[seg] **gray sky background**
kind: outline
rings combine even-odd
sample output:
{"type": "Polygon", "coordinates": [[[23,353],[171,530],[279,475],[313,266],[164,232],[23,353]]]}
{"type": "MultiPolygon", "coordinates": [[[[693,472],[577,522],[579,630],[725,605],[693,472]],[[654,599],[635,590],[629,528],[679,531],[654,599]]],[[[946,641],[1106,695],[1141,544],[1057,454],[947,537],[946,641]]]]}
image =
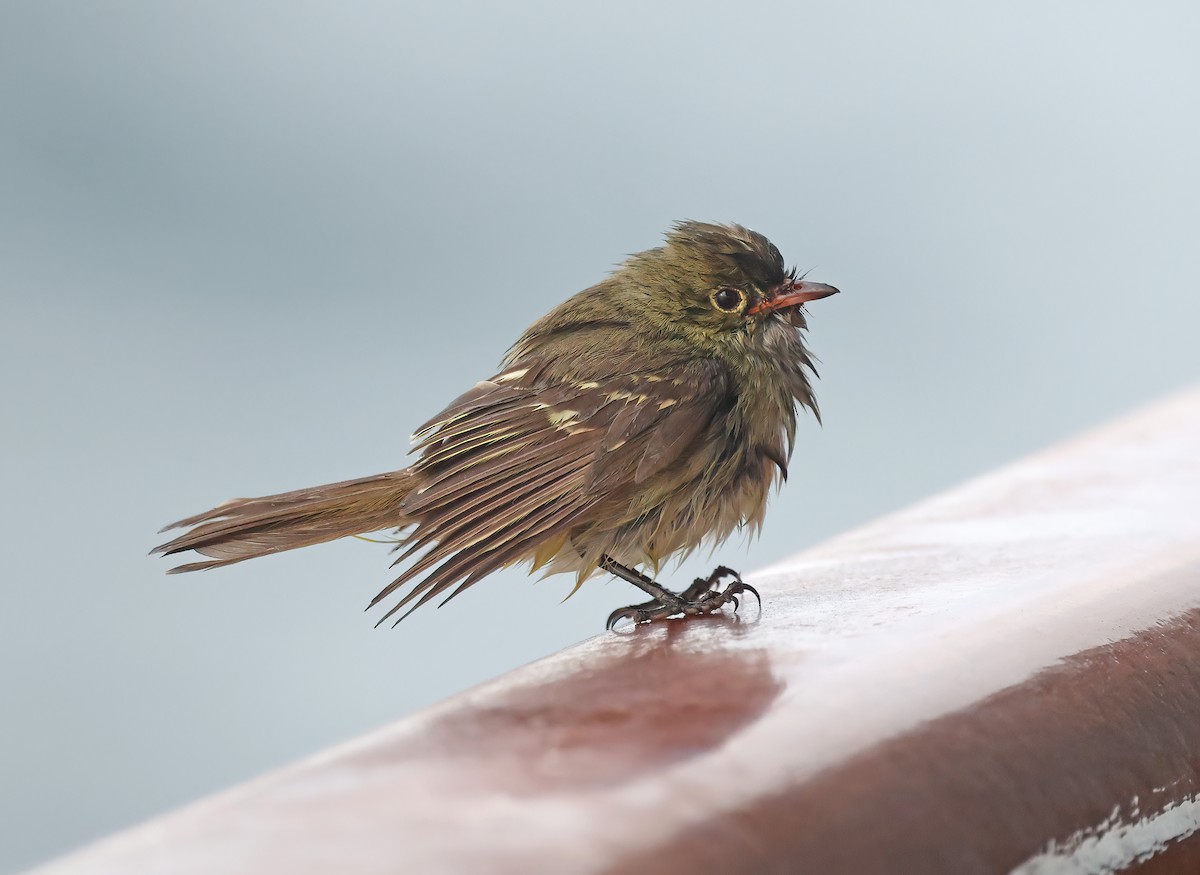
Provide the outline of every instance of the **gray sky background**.
{"type": "MultiPolygon", "coordinates": [[[[236,495],[261,494],[401,467],[410,430],[493,367],[519,331],[554,303],[599,279],[623,254],[654,245],[674,218],[734,220],[767,233],[790,260],[845,293],[813,306],[811,343],[822,359],[824,428],[804,422],[792,475],[755,546],[726,545],[721,561],[752,569],[1200,378],[1200,258],[1200,13],[1195,3],[455,3],[9,2],[0,5],[0,366],[4,616],[0,647],[0,871],[9,872],[387,721],[598,631],[608,611],[637,597],[626,584],[595,582],[564,604],[566,577],[531,584],[520,569],[496,575],[441,611],[419,611],[395,631],[376,631],[362,607],[389,577],[387,548],[351,541],[195,576],[164,578],[166,563],[145,557],[162,523],[236,495]]],[[[681,581],[713,564],[700,556],[678,573],[681,581]]]]}

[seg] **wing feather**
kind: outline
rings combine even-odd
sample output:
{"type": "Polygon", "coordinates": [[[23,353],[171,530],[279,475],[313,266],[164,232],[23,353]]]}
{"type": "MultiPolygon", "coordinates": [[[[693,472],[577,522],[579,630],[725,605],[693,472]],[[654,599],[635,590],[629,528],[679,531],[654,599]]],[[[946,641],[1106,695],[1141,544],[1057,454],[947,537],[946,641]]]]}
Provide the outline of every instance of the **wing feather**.
{"type": "Polygon", "coordinates": [[[402,510],[417,526],[404,537],[396,564],[412,562],[371,601],[375,605],[423,573],[425,577],[386,612],[380,623],[408,607],[403,616],[451,589],[447,601],[499,567],[525,560],[549,561],[538,550],[551,542],[571,550],[571,532],[587,525],[589,509],[636,489],[686,456],[731,396],[733,382],[722,365],[700,361],[667,371],[650,370],[593,380],[553,377],[554,367],[543,362],[513,363],[507,371],[476,385],[416,432],[416,450],[422,454],[411,470],[419,485],[405,499],[402,510]]]}

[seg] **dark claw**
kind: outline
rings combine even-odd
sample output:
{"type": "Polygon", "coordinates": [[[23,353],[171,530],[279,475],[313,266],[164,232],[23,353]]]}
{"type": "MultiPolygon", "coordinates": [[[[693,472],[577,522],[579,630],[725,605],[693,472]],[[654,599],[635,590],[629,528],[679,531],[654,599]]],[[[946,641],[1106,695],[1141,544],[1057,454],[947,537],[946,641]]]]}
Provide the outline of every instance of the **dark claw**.
{"type": "Polygon", "coordinates": [[[623,619],[630,619],[636,625],[647,621],[648,617],[645,611],[638,608],[629,607],[615,610],[609,616],[606,622],[606,631],[612,631],[618,622],[623,619]]]}
{"type": "Polygon", "coordinates": [[[735,597],[738,593],[748,592],[754,596],[758,604],[760,611],[762,606],[761,596],[755,588],[750,585],[743,582],[739,579],[736,583],[732,584],[724,591],[724,595],[734,600],[735,608],[736,613],[738,603],[735,597]]]}
{"type": "Polygon", "coordinates": [[[666,604],[657,600],[652,600],[618,609],[611,613],[606,623],[606,629],[610,632],[621,619],[630,619],[634,625],[638,625],[650,622],[656,619],[665,618],[673,614],[685,612],[687,605],[672,595],[672,602],[666,604]]]}
{"type": "Polygon", "coordinates": [[[713,570],[708,579],[710,584],[713,588],[721,580],[727,577],[731,578],[735,583],[730,585],[742,584],[742,579],[739,573],[735,570],[726,566],[719,566],[713,570]]]}

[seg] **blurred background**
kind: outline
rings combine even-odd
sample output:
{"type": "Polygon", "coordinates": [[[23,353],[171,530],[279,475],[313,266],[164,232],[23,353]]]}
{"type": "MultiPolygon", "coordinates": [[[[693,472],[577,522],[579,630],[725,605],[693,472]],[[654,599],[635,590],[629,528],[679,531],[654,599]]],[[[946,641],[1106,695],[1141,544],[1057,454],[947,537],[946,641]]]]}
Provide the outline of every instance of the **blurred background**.
{"type": "MultiPolygon", "coordinates": [[[[845,293],[811,307],[811,344],[822,360],[824,428],[805,420],[791,476],[755,545],[726,544],[720,560],[750,570],[1199,379],[1200,8],[1192,3],[615,3],[7,2],[0,6],[0,354],[3,616],[0,640],[0,871],[8,873],[401,716],[464,688],[599,632],[609,610],[638,598],[627,584],[594,582],[564,604],[568,578],[531,582],[520,569],[498,574],[441,610],[421,610],[395,630],[374,630],[362,607],[389,577],[387,547],[352,540],[195,576],[164,577],[167,562],[146,557],[160,525],[233,496],[267,493],[402,467],[409,431],[490,370],[524,327],[552,305],[603,276],[624,254],[653,246],[675,218],[736,221],[765,232],[797,266],[845,293]]],[[[702,555],[677,572],[680,583],[714,564],[702,555]]]]}

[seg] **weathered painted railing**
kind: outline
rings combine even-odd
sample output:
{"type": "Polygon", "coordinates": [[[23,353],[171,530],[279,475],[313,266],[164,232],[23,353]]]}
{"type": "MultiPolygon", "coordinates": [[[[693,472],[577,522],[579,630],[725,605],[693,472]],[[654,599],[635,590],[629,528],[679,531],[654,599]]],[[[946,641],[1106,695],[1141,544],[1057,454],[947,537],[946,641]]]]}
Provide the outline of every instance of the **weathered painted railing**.
{"type": "Polygon", "coordinates": [[[1200,391],[1177,397],[819,546],[752,578],[765,597],[761,616],[710,618],[597,637],[343,747],[121,834],[43,868],[45,875],[212,873],[655,872],[950,873],[1200,872],[1200,391]]]}

